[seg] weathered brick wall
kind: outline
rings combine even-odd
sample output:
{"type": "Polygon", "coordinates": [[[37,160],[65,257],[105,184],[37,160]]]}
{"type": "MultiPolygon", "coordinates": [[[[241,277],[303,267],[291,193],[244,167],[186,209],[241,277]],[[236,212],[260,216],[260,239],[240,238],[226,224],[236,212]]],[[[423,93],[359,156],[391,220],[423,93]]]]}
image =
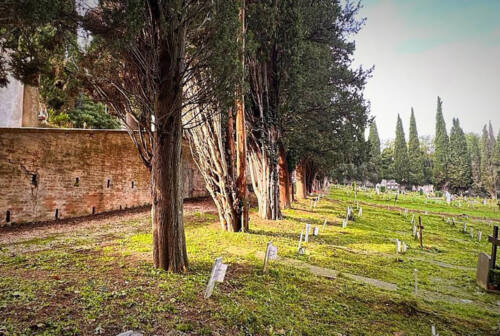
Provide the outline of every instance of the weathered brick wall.
{"type": "MultiPolygon", "coordinates": [[[[17,223],[54,220],[57,214],[58,219],[80,216],[150,204],[150,174],[143,165],[127,132],[116,130],[82,130],[15,128],[0,128],[0,226],[17,223]]],[[[207,195],[203,180],[192,160],[188,147],[183,146],[184,183],[184,197],[198,197],[207,195]]]]}

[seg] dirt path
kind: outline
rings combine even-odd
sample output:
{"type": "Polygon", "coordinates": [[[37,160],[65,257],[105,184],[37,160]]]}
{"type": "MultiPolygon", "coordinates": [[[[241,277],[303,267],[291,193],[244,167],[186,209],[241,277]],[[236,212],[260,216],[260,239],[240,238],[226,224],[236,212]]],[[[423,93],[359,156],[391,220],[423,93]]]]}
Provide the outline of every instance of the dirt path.
{"type": "MultiPolygon", "coordinates": [[[[0,244],[9,244],[16,243],[33,239],[42,239],[57,235],[64,235],[70,233],[80,232],[84,230],[94,231],[94,229],[106,228],[105,234],[119,230],[123,230],[123,222],[138,220],[144,220],[150,212],[150,206],[98,214],[91,216],[64,219],[64,220],[35,223],[22,224],[11,227],[0,227],[0,244]]],[[[211,199],[204,198],[202,199],[193,199],[184,201],[184,215],[188,215],[196,212],[216,212],[216,208],[211,199]]]]}

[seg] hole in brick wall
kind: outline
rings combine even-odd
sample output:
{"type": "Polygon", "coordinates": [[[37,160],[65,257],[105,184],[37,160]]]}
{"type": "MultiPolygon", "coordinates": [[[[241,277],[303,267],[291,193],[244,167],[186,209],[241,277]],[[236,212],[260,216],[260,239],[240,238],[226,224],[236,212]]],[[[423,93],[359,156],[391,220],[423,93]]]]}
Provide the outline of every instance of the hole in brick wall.
{"type": "Polygon", "coordinates": [[[93,205],[92,210],[92,215],[96,214],[95,213],[95,208],[93,205]]]}
{"type": "Polygon", "coordinates": [[[131,183],[131,187],[133,190],[134,186],[134,181],[132,181],[131,183]]]}
{"type": "Polygon", "coordinates": [[[57,208],[55,211],[55,219],[58,220],[59,218],[59,211],[57,208]]]}
{"type": "Polygon", "coordinates": [[[76,177],[74,185],[76,187],[80,186],[79,185],[79,181],[80,183],[79,177],[76,177]]]}
{"type": "Polygon", "coordinates": [[[9,210],[7,210],[6,213],[6,221],[8,224],[11,220],[11,214],[9,210]]]}
{"type": "Polygon", "coordinates": [[[38,181],[37,174],[32,174],[31,178],[31,182],[34,187],[37,187],[38,183],[38,181]]]}
{"type": "Polygon", "coordinates": [[[110,188],[110,179],[108,179],[107,182],[107,188],[110,188]]]}

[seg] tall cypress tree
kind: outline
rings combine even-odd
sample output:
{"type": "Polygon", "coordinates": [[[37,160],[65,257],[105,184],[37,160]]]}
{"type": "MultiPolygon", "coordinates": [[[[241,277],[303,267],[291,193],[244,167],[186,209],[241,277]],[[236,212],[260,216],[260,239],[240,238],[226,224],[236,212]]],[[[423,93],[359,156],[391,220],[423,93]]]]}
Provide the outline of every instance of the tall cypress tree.
{"type": "Polygon", "coordinates": [[[381,176],[381,159],[380,140],[375,120],[371,122],[369,131],[369,135],[368,140],[370,148],[370,160],[368,164],[368,171],[369,176],[368,177],[371,182],[374,183],[378,182],[381,176]]]}
{"type": "Polygon", "coordinates": [[[496,145],[496,141],[493,132],[491,123],[490,121],[489,128],[485,125],[483,129],[481,140],[481,179],[482,185],[492,198],[496,198],[496,190],[498,177],[498,173],[495,166],[494,154],[496,145]]]}
{"type": "Polygon", "coordinates": [[[466,138],[468,147],[469,156],[471,164],[471,171],[472,183],[471,187],[475,195],[482,193],[481,170],[481,159],[480,140],[479,136],[473,133],[469,133],[466,138]]]}
{"type": "Polygon", "coordinates": [[[394,147],[394,164],[396,181],[401,184],[405,184],[408,183],[409,168],[408,161],[408,151],[406,143],[402,121],[398,113],[398,116],[396,130],[396,135],[394,147]]]}
{"type": "Polygon", "coordinates": [[[435,152],[434,153],[434,163],[433,172],[434,184],[436,189],[441,189],[447,184],[448,180],[447,173],[448,157],[448,153],[449,141],[446,129],[446,125],[444,119],[442,111],[442,101],[439,96],[437,99],[436,128],[436,131],[434,141],[435,152]]]}
{"type": "Polygon", "coordinates": [[[408,148],[409,168],[409,183],[412,185],[422,185],[424,182],[424,169],[423,154],[420,147],[420,143],[417,130],[416,122],[413,108],[411,108],[411,112],[409,134],[408,148]]]}
{"type": "Polygon", "coordinates": [[[375,120],[373,120],[370,126],[368,139],[370,143],[370,153],[372,157],[375,157],[380,155],[381,154],[380,145],[380,140],[375,120]]]}
{"type": "Polygon", "coordinates": [[[449,185],[451,190],[454,192],[462,192],[468,189],[472,185],[471,172],[471,166],[470,157],[467,148],[467,144],[464,133],[460,126],[458,118],[454,118],[453,121],[453,125],[450,132],[449,157],[448,168],[449,185]]]}

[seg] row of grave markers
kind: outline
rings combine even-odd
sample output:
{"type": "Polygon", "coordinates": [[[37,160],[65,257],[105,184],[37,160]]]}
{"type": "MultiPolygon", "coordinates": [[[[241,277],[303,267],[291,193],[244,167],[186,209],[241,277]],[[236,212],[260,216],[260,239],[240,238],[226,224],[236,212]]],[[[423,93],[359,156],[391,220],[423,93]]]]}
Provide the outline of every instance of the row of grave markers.
{"type": "MultiPolygon", "coordinates": [[[[209,280],[206,288],[204,297],[208,298],[212,295],[216,282],[223,283],[227,268],[227,264],[222,263],[222,257],[215,258],[215,260],[209,280]]],[[[277,246],[273,245],[272,242],[268,242],[264,258],[263,272],[266,273],[267,271],[269,261],[272,260],[277,259],[277,246]]],[[[300,234],[298,246],[298,253],[301,255],[305,253],[305,249],[302,245],[302,242],[309,242],[309,236],[311,229],[311,224],[307,223],[305,226],[305,230],[302,230],[300,234]]],[[[353,214],[353,209],[349,206],[347,209],[346,221],[350,219],[353,214]]],[[[313,236],[318,236],[319,232],[319,228],[315,226],[312,231],[313,236]]],[[[358,216],[362,216],[362,208],[359,208],[358,212],[358,216]]],[[[323,229],[327,223],[327,219],[326,217],[323,223],[323,229]]],[[[403,250],[406,251],[406,244],[403,243],[403,250]]],[[[347,224],[343,223],[342,227],[345,228],[347,224]]],[[[399,246],[398,251],[401,249],[399,246]]]]}

